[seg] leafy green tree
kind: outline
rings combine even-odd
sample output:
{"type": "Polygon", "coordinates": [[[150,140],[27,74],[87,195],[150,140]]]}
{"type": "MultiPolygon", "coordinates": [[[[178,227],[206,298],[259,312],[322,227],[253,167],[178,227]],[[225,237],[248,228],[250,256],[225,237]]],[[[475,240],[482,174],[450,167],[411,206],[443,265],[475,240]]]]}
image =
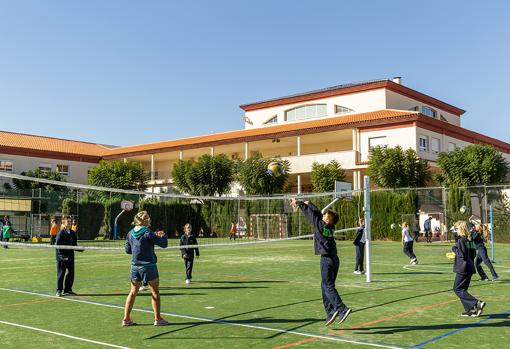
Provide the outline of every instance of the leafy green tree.
{"type": "Polygon", "coordinates": [[[345,172],[337,160],[333,160],[327,164],[320,164],[316,162],[312,163],[311,179],[313,190],[316,192],[330,192],[334,191],[335,181],[344,181],[346,176],[345,177],[345,172]]]}
{"type": "Polygon", "coordinates": [[[379,146],[371,149],[369,160],[368,172],[371,178],[379,187],[388,188],[413,187],[418,187],[425,186],[427,181],[430,177],[430,172],[428,164],[426,160],[420,159],[417,155],[416,151],[410,148],[406,150],[399,146],[392,148],[379,146]]]}
{"type": "MultiPolygon", "coordinates": [[[[13,185],[15,189],[23,190],[24,189],[41,189],[51,191],[67,191],[67,187],[53,184],[49,184],[40,182],[32,181],[25,180],[13,179],[13,185]]],[[[62,182],[66,182],[65,178],[59,173],[54,171],[43,171],[40,169],[37,169],[26,172],[22,172],[21,175],[42,179],[45,179],[62,182]]]]}
{"type": "Polygon", "coordinates": [[[289,161],[281,161],[280,159],[270,158],[264,158],[259,154],[254,157],[248,158],[247,160],[238,162],[236,166],[237,171],[237,175],[236,177],[247,195],[264,195],[281,193],[284,191],[289,175],[290,165],[289,161]],[[277,175],[272,175],[268,173],[267,168],[270,163],[276,161],[280,163],[282,167],[282,173],[277,175]]]}
{"type": "Polygon", "coordinates": [[[434,178],[445,186],[468,186],[485,185],[503,183],[507,174],[510,169],[508,163],[500,152],[490,145],[486,145],[472,144],[462,149],[458,148],[450,152],[444,152],[439,154],[437,163],[442,172],[434,178]]]}
{"type": "Polygon", "coordinates": [[[192,195],[201,196],[212,196],[216,195],[221,196],[229,192],[234,176],[234,169],[233,162],[224,154],[213,156],[207,154],[202,156],[196,161],[189,160],[185,161],[179,161],[174,167],[172,171],[172,177],[175,185],[179,191],[192,195]]]}
{"type": "Polygon", "coordinates": [[[91,185],[112,188],[143,191],[147,188],[146,184],[148,177],[142,164],[135,162],[125,162],[121,160],[107,161],[102,160],[98,165],[91,169],[88,178],[88,183],[91,185]]]}
{"type": "Polygon", "coordinates": [[[465,187],[473,187],[468,189],[476,195],[482,220],[484,219],[482,202],[485,196],[485,188],[475,186],[503,183],[510,168],[508,163],[500,152],[492,146],[488,145],[472,144],[462,149],[458,148],[453,151],[449,152],[440,153],[437,162],[441,172],[435,176],[435,180],[444,185],[450,188],[465,187]]]}

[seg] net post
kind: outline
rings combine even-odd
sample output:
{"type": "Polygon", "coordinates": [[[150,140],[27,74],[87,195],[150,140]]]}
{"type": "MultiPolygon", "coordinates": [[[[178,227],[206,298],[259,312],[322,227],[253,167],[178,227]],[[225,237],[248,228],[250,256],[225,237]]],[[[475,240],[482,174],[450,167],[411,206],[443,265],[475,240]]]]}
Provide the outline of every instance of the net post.
{"type": "Polygon", "coordinates": [[[495,244],[494,237],[493,218],[493,209],[491,204],[489,207],[490,231],[491,239],[491,245],[492,263],[495,263],[495,244]]]}
{"type": "Polygon", "coordinates": [[[372,271],[371,266],[371,253],[370,255],[371,250],[370,245],[371,247],[371,229],[370,198],[370,180],[369,176],[364,176],[364,203],[365,237],[366,243],[365,247],[366,263],[366,282],[369,283],[372,281],[371,278],[372,271]]]}

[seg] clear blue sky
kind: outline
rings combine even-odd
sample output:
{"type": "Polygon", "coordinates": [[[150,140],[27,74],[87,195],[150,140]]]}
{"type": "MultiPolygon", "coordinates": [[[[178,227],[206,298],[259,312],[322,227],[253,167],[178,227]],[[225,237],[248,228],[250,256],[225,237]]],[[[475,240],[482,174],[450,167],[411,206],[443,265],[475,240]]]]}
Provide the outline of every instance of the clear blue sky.
{"type": "Polygon", "coordinates": [[[510,99],[510,5],[508,1],[282,1],[103,1],[6,1],[0,0],[0,129],[4,130],[119,145],[137,144],[242,128],[240,104],[349,82],[402,76],[405,85],[467,110],[462,126],[510,142],[508,103],[510,99]]]}

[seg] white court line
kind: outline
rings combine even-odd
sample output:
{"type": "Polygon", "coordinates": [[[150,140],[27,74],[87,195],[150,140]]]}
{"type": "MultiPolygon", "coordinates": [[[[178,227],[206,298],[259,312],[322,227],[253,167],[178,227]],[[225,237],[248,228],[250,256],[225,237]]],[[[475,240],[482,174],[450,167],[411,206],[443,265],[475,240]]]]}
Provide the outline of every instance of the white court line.
{"type": "Polygon", "coordinates": [[[1,325],[2,324],[23,328],[37,331],[64,337],[77,340],[101,345],[111,347],[125,349],[130,349],[130,348],[122,346],[115,345],[98,341],[83,338],[69,335],[52,331],[42,329],[34,327],[23,325],[5,321],[0,320],[1,325]]]}
{"type": "MultiPolygon", "coordinates": [[[[403,268],[404,269],[412,271],[420,272],[422,271],[426,272],[428,271],[433,272],[437,272],[446,274],[449,271],[447,270],[452,270],[453,266],[449,267],[449,269],[442,270],[432,269],[417,269],[411,267],[416,267],[416,265],[404,265],[403,268]]],[[[423,266],[425,265],[420,265],[420,267],[423,266]]],[[[453,271],[452,272],[453,274],[453,271]]]]}
{"type": "MultiPolygon", "coordinates": [[[[292,334],[300,336],[314,338],[314,337],[326,340],[348,343],[358,345],[395,349],[400,349],[403,347],[382,344],[358,341],[331,336],[296,331],[263,326],[259,325],[253,325],[233,322],[225,320],[204,318],[200,317],[185,315],[161,312],[161,314],[173,317],[221,324],[262,330],[283,333],[292,334]]],[[[120,305],[99,303],[80,299],[60,297],[27,291],[4,288],[0,288],[3,291],[34,295],[37,296],[57,299],[106,307],[118,309],[124,309],[124,307],[120,305]]],[[[152,310],[134,308],[131,310],[138,312],[148,313],[153,314],[152,310]]]]}

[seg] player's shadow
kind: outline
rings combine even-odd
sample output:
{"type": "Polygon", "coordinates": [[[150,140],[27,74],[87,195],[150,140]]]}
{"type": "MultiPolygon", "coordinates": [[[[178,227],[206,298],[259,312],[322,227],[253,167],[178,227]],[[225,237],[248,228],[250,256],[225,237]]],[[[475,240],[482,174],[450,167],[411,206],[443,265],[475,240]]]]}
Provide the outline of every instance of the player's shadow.
{"type": "Polygon", "coordinates": [[[275,283],[287,283],[290,281],[278,280],[264,280],[244,281],[216,281],[200,280],[192,283],[197,284],[254,284],[275,283]]]}
{"type": "Polygon", "coordinates": [[[412,325],[380,326],[370,327],[354,328],[342,329],[345,331],[352,331],[353,334],[392,334],[413,331],[424,331],[447,330],[454,330],[465,329],[475,327],[480,329],[485,327],[493,329],[496,328],[501,328],[510,327],[510,314],[488,314],[479,318],[484,319],[476,323],[460,324],[448,324],[426,325],[412,325]],[[505,321],[494,322],[489,320],[497,320],[498,318],[505,321]]]}
{"type": "MultiPolygon", "coordinates": [[[[431,292],[420,294],[413,296],[409,297],[405,297],[397,299],[383,303],[373,305],[362,308],[358,308],[354,309],[354,312],[358,312],[383,306],[404,301],[406,301],[418,298],[425,297],[438,294],[453,292],[451,288],[448,288],[448,289],[431,292]]],[[[472,285],[470,286],[471,288],[476,287],[485,286],[485,284],[479,284],[477,285],[472,285]]]]}
{"type": "MultiPolygon", "coordinates": [[[[81,293],[76,296],[81,297],[107,297],[120,296],[127,297],[129,293],[81,293]]],[[[184,296],[205,295],[209,295],[206,293],[169,293],[170,292],[165,293],[161,292],[159,296],[184,296]]],[[[136,297],[150,297],[151,293],[150,292],[144,293],[146,292],[139,292],[136,297]]],[[[66,296],[70,298],[73,296],[66,296]]]]}
{"type": "Polygon", "coordinates": [[[211,319],[211,321],[197,321],[178,324],[186,326],[170,331],[168,331],[145,339],[156,339],[167,334],[185,330],[191,328],[202,325],[205,325],[221,323],[247,323],[254,324],[262,322],[270,322],[274,323],[279,322],[283,322],[287,323],[298,322],[302,324],[293,328],[296,329],[320,321],[324,321],[324,319],[308,319],[304,318],[298,319],[274,319],[266,317],[264,318],[259,318],[244,320],[227,320],[230,318],[236,317],[253,313],[257,313],[263,311],[295,306],[302,304],[320,301],[323,298],[316,298],[295,302],[282,304],[269,307],[256,309],[240,313],[230,315],[215,319],[211,319]]]}
{"type": "MultiPolygon", "coordinates": [[[[411,272],[374,272],[373,275],[401,275],[405,274],[428,275],[447,274],[447,272],[442,272],[424,271],[415,271],[411,272]]],[[[451,274],[451,272],[448,272],[448,274],[451,274]]]]}
{"type": "Polygon", "coordinates": [[[161,289],[159,290],[185,290],[183,289],[190,290],[226,290],[247,289],[262,289],[269,288],[266,286],[208,286],[210,287],[202,286],[186,286],[182,287],[168,286],[163,286],[159,288],[161,289]]]}

